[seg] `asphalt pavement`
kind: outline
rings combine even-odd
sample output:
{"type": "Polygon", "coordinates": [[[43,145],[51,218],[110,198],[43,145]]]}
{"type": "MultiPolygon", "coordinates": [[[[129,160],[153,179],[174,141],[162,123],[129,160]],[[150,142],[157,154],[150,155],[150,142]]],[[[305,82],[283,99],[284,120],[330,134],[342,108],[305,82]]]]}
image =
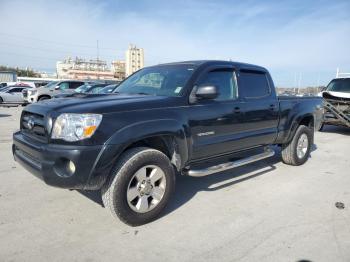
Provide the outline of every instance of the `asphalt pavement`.
{"type": "Polygon", "coordinates": [[[201,178],[178,177],[175,195],[161,218],[149,224],[138,227],[130,227],[115,219],[102,206],[99,192],[79,192],[50,187],[29,173],[14,161],[11,153],[12,133],[19,128],[19,119],[22,107],[8,108],[0,108],[0,261],[202,261],[350,261],[350,129],[327,126],[323,132],[315,133],[315,144],[311,157],[305,165],[296,167],[283,164],[279,153],[272,158],[222,173],[201,178]]]}

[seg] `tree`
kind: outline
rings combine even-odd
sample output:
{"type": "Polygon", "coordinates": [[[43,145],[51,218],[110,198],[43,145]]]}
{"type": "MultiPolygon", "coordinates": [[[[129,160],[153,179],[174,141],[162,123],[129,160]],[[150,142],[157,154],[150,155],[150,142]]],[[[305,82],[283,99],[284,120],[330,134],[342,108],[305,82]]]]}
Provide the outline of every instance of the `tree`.
{"type": "Polygon", "coordinates": [[[33,77],[40,77],[40,74],[37,73],[33,70],[28,68],[26,69],[22,69],[17,67],[17,68],[5,66],[0,65],[0,71],[13,71],[17,73],[17,76],[22,77],[20,76],[33,77]]]}

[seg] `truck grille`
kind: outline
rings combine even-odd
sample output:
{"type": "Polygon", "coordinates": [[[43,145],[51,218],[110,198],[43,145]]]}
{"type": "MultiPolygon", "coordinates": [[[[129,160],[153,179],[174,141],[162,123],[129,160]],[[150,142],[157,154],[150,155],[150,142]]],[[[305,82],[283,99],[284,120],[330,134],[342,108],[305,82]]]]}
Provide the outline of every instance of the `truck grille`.
{"type": "Polygon", "coordinates": [[[29,136],[42,142],[48,142],[48,139],[46,133],[44,116],[42,115],[26,111],[23,111],[21,119],[21,130],[23,134],[29,136]]]}

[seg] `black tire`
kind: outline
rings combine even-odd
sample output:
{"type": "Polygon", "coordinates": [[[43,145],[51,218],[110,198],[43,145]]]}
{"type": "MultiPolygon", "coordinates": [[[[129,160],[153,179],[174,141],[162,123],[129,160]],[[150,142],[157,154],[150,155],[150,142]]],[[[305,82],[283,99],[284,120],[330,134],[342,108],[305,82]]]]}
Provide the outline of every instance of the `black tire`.
{"type": "Polygon", "coordinates": [[[50,99],[51,98],[47,96],[43,96],[41,97],[40,97],[38,101],[41,101],[50,99]]]}
{"type": "Polygon", "coordinates": [[[313,144],[313,138],[314,134],[312,129],[303,125],[299,126],[292,140],[287,144],[282,145],[282,159],[285,164],[297,166],[305,163],[309,157],[312,144],[313,144]],[[306,153],[302,158],[298,157],[297,150],[299,138],[304,134],[307,136],[308,140],[306,153]]]}
{"type": "Polygon", "coordinates": [[[0,96],[0,104],[3,103],[3,100],[0,96]]]}
{"type": "Polygon", "coordinates": [[[132,226],[142,225],[150,222],[156,219],[164,209],[175,189],[175,174],[174,169],[168,157],[160,151],[145,147],[138,147],[126,151],[119,159],[112,171],[110,177],[101,190],[104,206],[110,210],[113,216],[118,218],[125,223],[132,226]],[[127,198],[127,192],[129,185],[133,178],[135,173],[143,167],[149,165],[154,165],[161,168],[165,176],[166,185],[163,197],[155,207],[146,213],[139,213],[133,210],[129,205],[127,198]]]}

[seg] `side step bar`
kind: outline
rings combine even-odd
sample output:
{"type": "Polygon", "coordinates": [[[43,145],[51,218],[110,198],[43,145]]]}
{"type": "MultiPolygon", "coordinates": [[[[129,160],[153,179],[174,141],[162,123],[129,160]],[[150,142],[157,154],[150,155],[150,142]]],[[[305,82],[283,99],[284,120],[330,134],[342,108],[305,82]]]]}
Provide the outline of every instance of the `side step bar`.
{"type": "Polygon", "coordinates": [[[245,165],[251,163],[267,158],[271,157],[275,155],[275,151],[268,147],[264,149],[264,152],[256,155],[250,156],[249,157],[230,162],[224,163],[206,168],[200,169],[188,170],[186,173],[188,176],[197,177],[207,176],[208,175],[220,172],[227,170],[245,165]]]}

